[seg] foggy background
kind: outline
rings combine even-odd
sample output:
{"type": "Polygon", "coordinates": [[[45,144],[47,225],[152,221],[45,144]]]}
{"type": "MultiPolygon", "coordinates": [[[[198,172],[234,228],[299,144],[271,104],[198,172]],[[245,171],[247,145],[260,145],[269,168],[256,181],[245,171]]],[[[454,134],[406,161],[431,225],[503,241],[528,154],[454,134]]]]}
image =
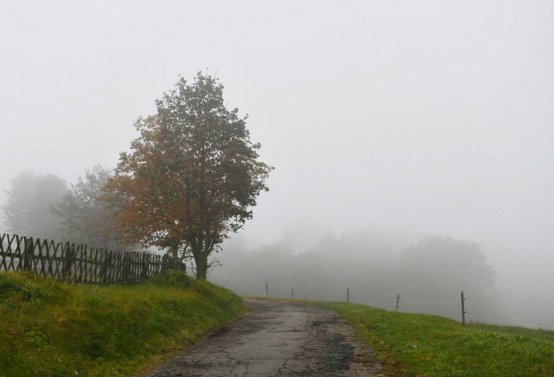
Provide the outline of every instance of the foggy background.
{"type": "MultiPolygon", "coordinates": [[[[267,279],[287,296],[289,282],[346,285],[342,276],[355,276],[352,301],[393,307],[403,251],[431,235],[478,242],[494,272],[494,283],[479,304],[485,313],[554,326],[554,235],[554,105],[554,3],[546,1],[373,1],[210,1],[194,2],[160,1],[76,2],[0,1],[0,204],[5,202],[10,179],[25,170],[56,175],[71,184],[97,163],[112,168],[136,134],[132,124],[137,117],[155,112],[154,101],[173,86],[179,74],[190,80],[199,69],[218,75],[225,86],[226,101],[248,115],[252,139],[262,143],[261,159],[276,167],[268,182],[271,191],[261,196],[252,221],[226,244],[220,256],[223,265],[211,277],[244,294],[263,294],[267,279]],[[293,266],[302,266],[314,276],[303,280],[275,281],[293,266]],[[392,271],[378,280],[362,280],[365,265],[368,271],[392,271]],[[263,256],[272,248],[282,264],[263,256]],[[377,295],[361,294],[364,285],[377,295]],[[359,234],[357,242],[344,241],[359,234]]],[[[329,299],[343,299],[344,285],[328,289],[329,299]]],[[[452,308],[458,308],[460,287],[453,287],[452,308]]],[[[316,286],[309,295],[320,299],[316,286]]]]}

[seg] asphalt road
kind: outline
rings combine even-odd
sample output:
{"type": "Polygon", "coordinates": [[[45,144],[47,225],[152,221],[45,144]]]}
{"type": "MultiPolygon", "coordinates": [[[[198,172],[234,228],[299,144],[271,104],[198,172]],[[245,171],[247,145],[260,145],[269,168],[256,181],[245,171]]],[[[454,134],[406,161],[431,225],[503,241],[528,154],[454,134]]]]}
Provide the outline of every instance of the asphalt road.
{"type": "Polygon", "coordinates": [[[253,377],[294,376],[319,376],[324,377],[369,376],[373,377],[382,376],[380,366],[373,358],[370,350],[356,341],[354,330],[338,318],[334,312],[307,305],[292,303],[280,303],[261,301],[245,301],[252,310],[228,328],[218,330],[146,376],[151,377],[172,377],[177,376],[190,377],[249,376],[253,377]]]}

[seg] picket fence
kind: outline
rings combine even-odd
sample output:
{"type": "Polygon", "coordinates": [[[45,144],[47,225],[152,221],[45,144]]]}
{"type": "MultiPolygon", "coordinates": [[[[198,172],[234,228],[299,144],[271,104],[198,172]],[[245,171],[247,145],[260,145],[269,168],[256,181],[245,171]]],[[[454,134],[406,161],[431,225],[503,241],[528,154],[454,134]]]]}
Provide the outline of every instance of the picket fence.
{"type": "Polygon", "coordinates": [[[168,269],[170,265],[170,261],[167,255],[160,255],[148,252],[128,252],[108,250],[67,242],[57,242],[12,234],[1,234],[0,239],[0,271],[29,271],[38,276],[49,277],[67,282],[76,283],[105,285],[110,284],[128,284],[141,282],[168,269]]]}

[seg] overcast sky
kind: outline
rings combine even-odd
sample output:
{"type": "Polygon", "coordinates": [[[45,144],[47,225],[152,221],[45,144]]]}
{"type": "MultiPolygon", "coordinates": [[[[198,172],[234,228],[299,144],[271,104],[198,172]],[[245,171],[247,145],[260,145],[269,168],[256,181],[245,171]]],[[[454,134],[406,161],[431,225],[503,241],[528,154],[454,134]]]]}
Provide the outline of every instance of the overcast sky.
{"type": "Polygon", "coordinates": [[[56,174],[71,183],[97,162],[114,168],[120,152],[125,151],[135,134],[134,119],[154,112],[154,101],[177,81],[179,74],[190,79],[199,69],[217,74],[224,84],[227,102],[250,116],[248,125],[254,140],[262,143],[262,158],[276,168],[269,182],[271,191],[263,195],[243,235],[266,242],[279,238],[295,222],[313,223],[337,233],[368,227],[383,227],[480,241],[497,270],[525,267],[522,279],[554,284],[550,275],[554,262],[554,1],[320,1],[0,1],[0,190],[8,188],[9,179],[24,169],[56,174]]]}

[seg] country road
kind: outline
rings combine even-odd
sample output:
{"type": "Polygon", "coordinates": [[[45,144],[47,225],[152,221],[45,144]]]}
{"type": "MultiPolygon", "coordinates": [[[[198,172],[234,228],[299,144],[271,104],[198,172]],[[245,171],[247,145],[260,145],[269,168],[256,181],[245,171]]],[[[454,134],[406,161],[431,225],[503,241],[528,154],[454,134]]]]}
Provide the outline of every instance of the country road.
{"type": "Polygon", "coordinates": [[[294,303],[280,303],[261,301],[244,301],[252,310],[228,328],[217,331],[144,377],[172,377],[176,376],[189,377],[249,376],[253,377],[292,376],[316,376],[327,377],[368,376],[372,377],[383,376],[379,365],[372,357],[370,350],[356,341],[354,330],[338,318],[334,312],[313,306],[294,303]]]}

